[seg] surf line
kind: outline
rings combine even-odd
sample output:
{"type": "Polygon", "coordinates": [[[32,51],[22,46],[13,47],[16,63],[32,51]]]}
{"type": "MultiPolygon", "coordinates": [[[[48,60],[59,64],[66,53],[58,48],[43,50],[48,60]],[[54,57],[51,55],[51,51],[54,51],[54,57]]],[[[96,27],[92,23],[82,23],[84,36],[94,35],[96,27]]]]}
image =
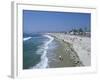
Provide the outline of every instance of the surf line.
{"type": "Polygon", "coordinates": [[[25,41],[31,39],[33,37],[27,37],[22,40],[25,41]]]}
{"type": "MultiPolygon", "coordinates": [[[[41,57],[41,61],[32,68],[47,68],[48,66],[48,60],[47,55],[47,51],[49,47],[48,47],[50,43],[55,39],[49,35],[42,35],[45,37],[49,39],[49,40],[45,42],[43,50],[44,51],[40,54],[42,54],[41,57]]],[[[42,45],[42,47],[43,47],[43,46],[42,45]]]]}

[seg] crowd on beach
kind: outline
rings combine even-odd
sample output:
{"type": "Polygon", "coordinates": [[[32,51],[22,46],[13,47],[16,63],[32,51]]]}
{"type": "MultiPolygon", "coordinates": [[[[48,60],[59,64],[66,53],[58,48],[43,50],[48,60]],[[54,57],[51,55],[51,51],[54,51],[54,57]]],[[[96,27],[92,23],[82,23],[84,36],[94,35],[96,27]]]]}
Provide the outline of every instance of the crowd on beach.
{"type": "MultiPolygon", "coordinates": [[[[91,64],[91,54],[90,56],[91,50],[91,40],[89,35],[89,37],[85,36],[83,38],[83,34],[81,37],[81,35],[77,35],[65,33],[48,33],[51,35],[63,41],[64,42],[70,43],[75,51],[80,60],[79,62],[78,58],[75,62],[76,63],[80,63],[81,61],[83,65],[86,66],[90,66],[91,64]]],[[[72,54],[72,58],[76,58],[76,55],[72,54]]],[[[61,55],[60,57],[59,55],[59,59],[62,60],[63,60],[61,55]]]]}

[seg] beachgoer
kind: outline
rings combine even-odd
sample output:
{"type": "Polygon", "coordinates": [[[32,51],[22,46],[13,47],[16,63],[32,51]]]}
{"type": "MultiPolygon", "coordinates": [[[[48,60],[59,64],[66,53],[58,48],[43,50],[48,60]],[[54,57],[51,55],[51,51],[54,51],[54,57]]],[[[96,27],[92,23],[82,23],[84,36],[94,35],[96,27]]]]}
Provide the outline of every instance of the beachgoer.
{"type": "Polygon", "coordinates": [[[59,58],[62,62],[63,60],[62,56],[59,56],[59,58]]]}

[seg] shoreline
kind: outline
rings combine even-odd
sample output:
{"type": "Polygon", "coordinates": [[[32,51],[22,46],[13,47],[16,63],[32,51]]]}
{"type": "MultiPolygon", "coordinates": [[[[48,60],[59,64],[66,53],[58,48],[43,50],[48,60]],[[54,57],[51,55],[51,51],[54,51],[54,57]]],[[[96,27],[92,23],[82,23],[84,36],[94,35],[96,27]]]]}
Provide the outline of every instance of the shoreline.
{"type": "Polygon", "coordinates": [[[91,64],[91,53],[90,55],[91,48],[90,50],[91,46],[91,42],[89,37],[83,37],[74,35],[70,35],[62,33],[47,33],[57,39],[62,41],[62,42],[70,44],[70,49],[65,52],[69,52],[68,51],[72,52],[70,56],[71,58],[71,60],[72,58],[77,65],[79,62],[80,66],[90,66],[91,64]]]}
{"type": "MultiPolygon", "coordinates": [[[[79,58],[74,50],[71,45],[72,44],[66,43],[65,42],[61,40],[56,38],[55,36],[54,39],[57,43],[58,44],[60,45],[54,50],[53,51],[53,55],[55,56],[51,56],[53,57],[47,60],[50,60],[49,64],[49,68],[54,68],[67,67],[76,67],[83,66],[82,62],[79,60],[79,58]],[[59,58],[59,56],[62,56],[63,60],[61,61],[59,58]]],[[[50,57],[50,54],[51,52],[52,55],[52,51],[50,51],[50,52],[49,54],[48,52],[48,57],[50,57]]]]}

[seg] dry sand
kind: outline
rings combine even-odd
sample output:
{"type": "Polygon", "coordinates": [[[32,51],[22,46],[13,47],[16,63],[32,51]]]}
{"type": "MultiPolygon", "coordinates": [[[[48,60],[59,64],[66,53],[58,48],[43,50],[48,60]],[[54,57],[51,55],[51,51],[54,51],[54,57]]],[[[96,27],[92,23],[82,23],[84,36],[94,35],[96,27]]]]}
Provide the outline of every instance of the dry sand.
{"type": "Polygon", "coordinates": [[[85,66],[90,66],[91,64],[91,41],[90,37],[83,37],[74,35],[70,35],[62,33],[48,33],[51,35],[57,38],[58,39],[63,41],[63,42],[71,44],[70,50],[66,50],[69,51],[71,50],[76,52],[70,54],[73,54],[71,55],[73,59],[74,57],[76,62],[74,63],[80,63],[85,66]]]}
{"type": "Polygon", "coordinates": [[[55,38],[54,42],[55,40],[58,46],[54,49],[53,48],[53,52],[52,51],[50,51],[50,54],[49,52],[48,57],[50,61],[49,62],[49,68],[56,68],[60,67],[58,68],[63,67],[73,67],[82,66],[82,64],[79,59],[79,58],[74,50],[71,46],[71,44],[65,42],[59,39],[55,38]],[[52,52],[53,54],[54,55],[50,58],[52,59],[49,58],[51,54],[52,55],[52,52]],[[62,58],[62,60],[59,59],[59,56],[63,57],[62,58]]]}

